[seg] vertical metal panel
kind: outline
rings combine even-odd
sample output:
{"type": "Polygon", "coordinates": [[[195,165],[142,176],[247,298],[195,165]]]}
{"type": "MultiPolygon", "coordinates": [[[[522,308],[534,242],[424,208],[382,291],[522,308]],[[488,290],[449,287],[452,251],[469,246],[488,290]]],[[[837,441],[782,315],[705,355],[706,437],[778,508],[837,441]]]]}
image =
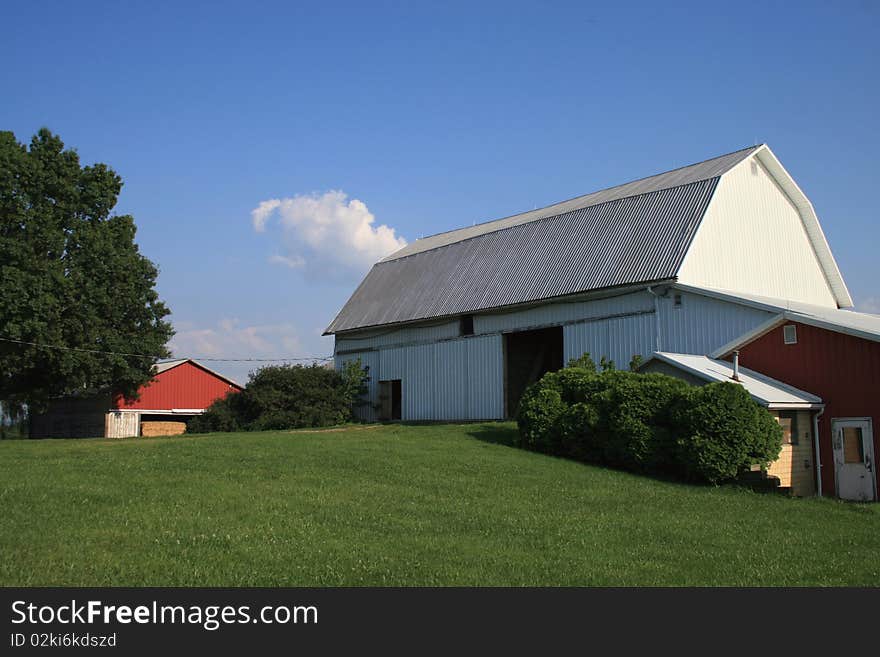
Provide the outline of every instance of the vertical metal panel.
{"type": "Polygon", "coordinates": [[[477,337],[464,340],[467,350],[468,374],[467,393],[469,406],[466,419],[502,419],[504,415],[504,376],[503,353],[503,336],[497,335],[477,337]]]}
{"type": "Polygon", "coordinates": [[[513,312],[474,315],[474,329],[477,334],[556,324],[570,321],[629,313],[648,311],[653,310],[653,299],[645,290],[623,295],[577,302],[545,304],[537,307],[513,312]]]}
{"type": "Polygon", "coordinates": [[[659,303],[661,332],[661,351],[704,355],[708,354],[739,336],[753,329],[769,319],[774,313],[739,304],[690,293],[681,293],[682,303],[677,308],[674,304],[674,289],[667,298],[661,298],[659,303]]]}
{"type": "Polygon", "coordinates": [[[603,357],[613,361],[617,369],[626,369],[634,355],[640,355],[646,358],[654,351],[655,335],[655,313],[643,314],[612,318],[564,326],[564,357],[566,361],[573,358],[578,358],[588,352],[597,365],[603,357]]]}
{"type": "Polygon", "coordinates": [[[427,344],[400,348],[405,352],[406,366],[402,381],[402,420],[432,420],[436,419],[434,411],[434,360],[435,344],[427,344]]]}
{"type": "Polygon", "coordinates": [[[656,322],[654,313],[640,315],[613,319],[608,321],[608,327],[609,347],[608,356],[614,363],[617,369],[628,369],[632,358],[637,355],[646,360],[653,353],[656,340],[656,322]]]}
{"type": "Polygon", "coordinates": [[[387,380],[402,379],[406,370],[406,348],[401,347],[380,350],[379,369],[379,376],[380,380],[387,380]]]}
{"type": "Polygon", "coordinates": [[[446,342],[436,343],[434,351],[434,411],[436,419],[447,420],[468,418],[468,390],[469,368],[467,344],[468,340],[455,340],[446,342]]]}
{"type": "Polygon", "coordinates": [[[610,350],[608,326],[608,320],[566,325],[563,330],[564,350],[564,358],[566,362],[571,359],[576,359],[588,352],[597,364],[603,355],[607,356],[610,350]]]}
{"type": "Polygon", "coordinates": [[[360,359],[362,366],[368,368],[369,379],[368,384],[367,404],[355,408],[355,417],[361,421],[370,422],[377,421],[378,417],[376,406],[379,402],[378,396],[380,369],[379,365],[380,357],[379,352],[371,351],[340,356],[335,359],[336,368],[341,370],[345,363],[360,359]]]}

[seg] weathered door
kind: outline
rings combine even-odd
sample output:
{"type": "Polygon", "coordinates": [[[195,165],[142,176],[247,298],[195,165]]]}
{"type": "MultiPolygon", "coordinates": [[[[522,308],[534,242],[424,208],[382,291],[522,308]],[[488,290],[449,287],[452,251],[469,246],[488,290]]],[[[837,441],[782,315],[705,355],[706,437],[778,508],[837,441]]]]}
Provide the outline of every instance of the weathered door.
{"type": "Polygon", "coordinates": [[[867,419],[833,419],[832,428],[835,469],[836,493],[842,499],[860,501],[871,501],[877,499],[875,481],[873,439],[871,421],[867,419]]]}

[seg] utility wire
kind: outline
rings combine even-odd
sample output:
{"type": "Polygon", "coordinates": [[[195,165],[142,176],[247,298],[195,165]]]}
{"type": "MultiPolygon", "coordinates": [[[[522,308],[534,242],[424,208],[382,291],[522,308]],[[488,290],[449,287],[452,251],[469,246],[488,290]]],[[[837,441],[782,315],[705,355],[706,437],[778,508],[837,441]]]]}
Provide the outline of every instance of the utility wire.
{"type": "MultiPolygon", "coordinates": [[[[153,360],[162,360],[159,356],[153,355],[108,351],[95,349],[71,347],[56,345],[47,345],[0,336],[0,341],[16,344],[31,346],[39,348],[100,354],[142,358],[153,360]]],[[[324,356],[320,357],[299,357],[267,358],[227,358],[205,357],[178,357],[173,360],[189,358],[193,360],[215,362],[274,362],[327,361],[332,360],[334,356],[324,356]]]]}

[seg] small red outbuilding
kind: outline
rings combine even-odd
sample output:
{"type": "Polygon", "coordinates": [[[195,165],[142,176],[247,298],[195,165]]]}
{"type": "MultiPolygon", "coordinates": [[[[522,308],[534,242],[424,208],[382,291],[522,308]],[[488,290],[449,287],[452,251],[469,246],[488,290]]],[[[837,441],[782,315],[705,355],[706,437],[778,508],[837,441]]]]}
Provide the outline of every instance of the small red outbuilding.
{"type": "Polygon", "coordinates": [[[814,312],[786,312],[758,329],[721,348],[712,356],[730,359],[735,349],[739,351],[741,365],[821,397],[826,407],[819,415],[813,450],[819,473],[817,480],[820,494],[855,500],[877,500],[879,487],[875,456],[880,452],[880,316],[841,310],[818,309],[814,312]]]}
{"type": "Polygon", "coordinates": [[[138,399],[128,401],[118,396],[114,398],[112,406],[106,417],[105,437],[120,437],[170,435],[184,432],[188,418],[202,413],[215,401],[233,392],[239,392],[242,388],[239,384],[190,358],[158,363],[155,367],[156,376],[151,382],[140,388],[138,399]]]}

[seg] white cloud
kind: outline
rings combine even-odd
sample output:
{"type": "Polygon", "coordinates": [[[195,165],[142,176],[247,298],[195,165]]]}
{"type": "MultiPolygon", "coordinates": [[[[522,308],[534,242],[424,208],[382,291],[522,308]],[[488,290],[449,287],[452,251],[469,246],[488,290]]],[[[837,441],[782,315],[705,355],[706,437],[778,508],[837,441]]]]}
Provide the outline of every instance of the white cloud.
{"type": "Polygon", "coordinates": [[[343,191],[329,191],[322,194],[302,195],[280,199],[263,200],[250,214],[255,232],[266,232],[273,217],[277,215],[284,253],[273,255],[268,259],[272,263],[303,270],[306,275],[342,279],[360,276],[375,262],[406,245],[406,240],[396,235],[395,230],[383,224],[375,226],[375,218],[364,203],[357,199],[350,199],[343,191]]]}
{"type": "Polygon", "coordinates": [[[293,269],[300,269],[304,267],[306,263],[305,259],[301,256],[297,255],[290,257],[276,254],[269,257],[268,262],[272,264],[278,264],[286,266],[293,269]]]}
{"type": "Polygon", "coordinates": [[[874,297],[870,297],[856,304],[856,310],[867,313],[880,314],[880,298],[874,297]]]}
{"type": "Polygon", "coordinates": [[[197,327],[187,323],[186,328],[178,331],[169,343],[169,347],[175,357],[212,358],[257,358],[298,357],[314,355],[302,353],[302,346],[296,327],[291,324],[241,326],[238,319],[222,319],[216,326],[207,328],[197,327]]]}

